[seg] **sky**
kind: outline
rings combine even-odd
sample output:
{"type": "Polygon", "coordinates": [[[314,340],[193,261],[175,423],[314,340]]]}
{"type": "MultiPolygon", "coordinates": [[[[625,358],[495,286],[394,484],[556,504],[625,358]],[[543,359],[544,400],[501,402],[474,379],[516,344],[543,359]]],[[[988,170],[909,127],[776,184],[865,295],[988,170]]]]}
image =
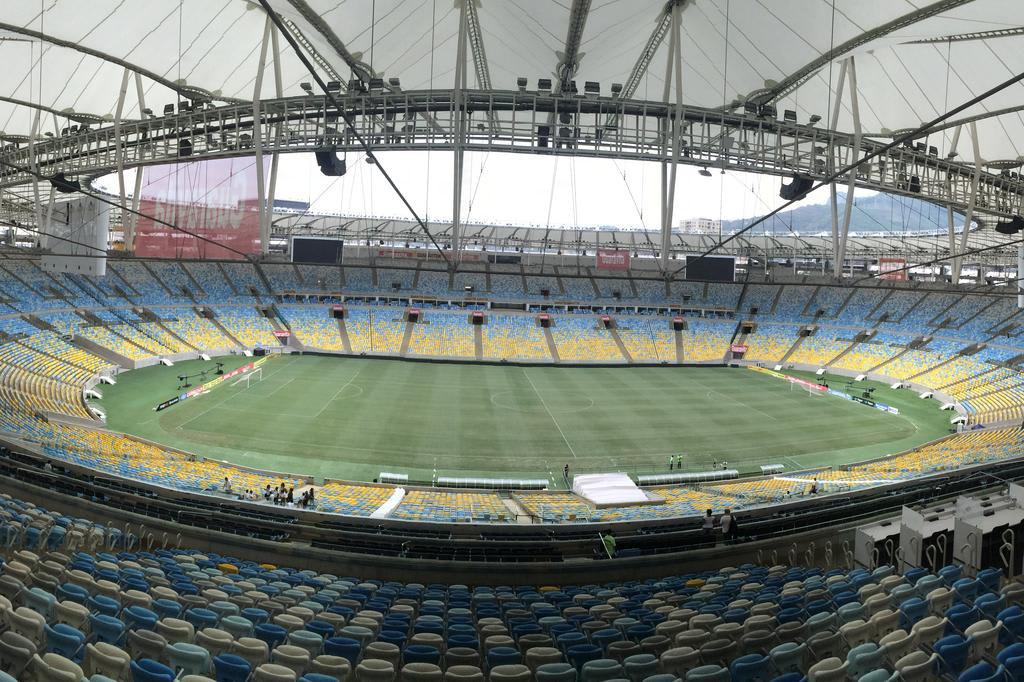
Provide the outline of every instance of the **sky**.
{"type": "MultiPolygon", "coordinates": [[[[570,227],[614,226],[620,228],[659,228],[661,166],[655,162],[546,156],[527,154],[466,152],[464,166],[462,222],[570,227]]],[[[347,175],[336,178],[322,176],[312,154],[281,154],[276,198],[311,203],[310,213],[409,218],[411,214],[374,165],[366,163],[364,154],[347,155],[347,175]]],[[[785,202],[777,196],[782,179],[772,176],[711,169],[711,177],[700,176],[698,167],[679,165],[677,172],[674,223],[690,218],[734,219],[760,216],[785,202]]],[[[422,219],[450,221],[452,217],[453,153],[444,151],[380,152],[377,159],[422,219]]],[[[107,176],[96,183],[105,190],[117,194],[116,176],[107,176]]],[[[803,203],[822,203],[829,199],[824,188],[808,196],[803,203]]],[[[128,189],[133,186],[132,171],[126,171],[128,189]]],[[[873,193],[858,189],[858,197],[873,193]]],[[[210,188],[195,188],[202,193],[210,188]]]]}

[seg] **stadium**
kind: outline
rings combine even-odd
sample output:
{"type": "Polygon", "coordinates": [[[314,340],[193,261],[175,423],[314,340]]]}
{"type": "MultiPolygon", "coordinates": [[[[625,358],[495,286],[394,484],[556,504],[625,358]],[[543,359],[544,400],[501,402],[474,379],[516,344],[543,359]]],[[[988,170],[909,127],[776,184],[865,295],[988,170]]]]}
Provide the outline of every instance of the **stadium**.
{"type": "Polygon", "coordinates": [[[1024,680],[1024,412],[1024,159],[1017,147],[1024,129],[1024,7],[1011,0],[456,0],[224,0],[51,2],[3,5],[0,107],[0,682],[556,682],[1024,680]]]}

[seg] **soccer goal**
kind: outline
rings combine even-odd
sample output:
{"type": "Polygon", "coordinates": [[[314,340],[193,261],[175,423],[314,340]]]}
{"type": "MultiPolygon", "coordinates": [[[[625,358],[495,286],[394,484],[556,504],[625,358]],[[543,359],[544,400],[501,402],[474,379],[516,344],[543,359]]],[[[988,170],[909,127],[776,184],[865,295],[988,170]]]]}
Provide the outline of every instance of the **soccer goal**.
{"type": "Polygon", "coordinates": [[[232,385],[236,386],[240,384],[244,384],[244,388],[249,388],[252,381],[261,382],[263,378],[263,367],[258,367],[247,373],[232,385]]]}

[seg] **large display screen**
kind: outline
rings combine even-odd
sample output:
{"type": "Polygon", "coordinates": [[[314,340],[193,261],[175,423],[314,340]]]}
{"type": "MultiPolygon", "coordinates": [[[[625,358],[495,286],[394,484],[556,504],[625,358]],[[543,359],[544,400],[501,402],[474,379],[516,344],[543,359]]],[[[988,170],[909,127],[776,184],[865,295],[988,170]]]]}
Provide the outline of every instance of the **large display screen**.
{"type": "Polygon", "coordinates": [[[709,256],[701,258],[694,256],[686,256],[685,279],[722,282],[733,282],[735,278],[735,257],[709,256]]]}
{"type": "Polygon", "coordinates": [[[296,237],[292,239],[291,250],[292,261],[298,263],[338,264],[342,262],[344,240],[333,239],[302,237],[296,237]]]}

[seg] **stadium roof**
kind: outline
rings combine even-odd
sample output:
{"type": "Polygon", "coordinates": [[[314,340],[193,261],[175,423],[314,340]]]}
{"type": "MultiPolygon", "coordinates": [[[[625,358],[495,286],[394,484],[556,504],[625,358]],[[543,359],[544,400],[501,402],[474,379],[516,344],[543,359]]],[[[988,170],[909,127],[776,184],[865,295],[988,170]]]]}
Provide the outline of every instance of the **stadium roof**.
{"type": "MultiPolygon", "coordinates": [[[[1024,4],[1016,0],[945,0],[930,2],[903,0],[682,0],[684,98],[687,103],[714,108],[754,94],[772,97],[780,109],[794,109],[802,121],[815,114],[827,121],[837,82],[837,60],[855,54],[863,129],[876,135],[914,127],[1024,69],[1024,4]]],[[[89,0],[45,0],[41,3],[5,3],[0,11],[0,95],[0,129],[7,135],[29,135],[36,110],[86,121],[113,116],[125,66],[142,76],[148,106],[155,111],[183,95],[207,94],[215,100],[250,100],[266,20],[259,4],[243,0],[89,0]]],[[[495,88],[513,88],[517,77],[554,79],[575,63],[575,80],[599,82],[606,92],[612,83],[629,84],[631,74],[667,9],[664,0],[477,0],[477,14],[487,67],[470,77],[470,87],[481,86],[479,72],[495,88]]],[[[403,90],[452,87],[460,11],[448,0],[270,0],[273,9],[292,22],[336,73],[348,78],[353,66],[384,78],[399,78],[403,90]]],[[[981,157],[986,161],[1019,162],[1024,138],[1024,86],[1016,85],[969,109],[963,116],[977,116],[981,157]]],[[[635,98],[661,99],[667,42],[654,40],[658,46],[649,68],[636,81],[635,98]]],[[[297,95],[309,75],[287,45],[281,46],[284,95],[297,95]]],[[[929,140],[945,155],[952,141],[951,129],[929,140]]],[[[852,129],[848,98],[844,98],[837,129],[852,129]]],[[[140,117],[138,99],[127,98],[125,116],[140,117]]],[[[971,144],[958,145],[961,158],[972,159],[971,144]]]]}

